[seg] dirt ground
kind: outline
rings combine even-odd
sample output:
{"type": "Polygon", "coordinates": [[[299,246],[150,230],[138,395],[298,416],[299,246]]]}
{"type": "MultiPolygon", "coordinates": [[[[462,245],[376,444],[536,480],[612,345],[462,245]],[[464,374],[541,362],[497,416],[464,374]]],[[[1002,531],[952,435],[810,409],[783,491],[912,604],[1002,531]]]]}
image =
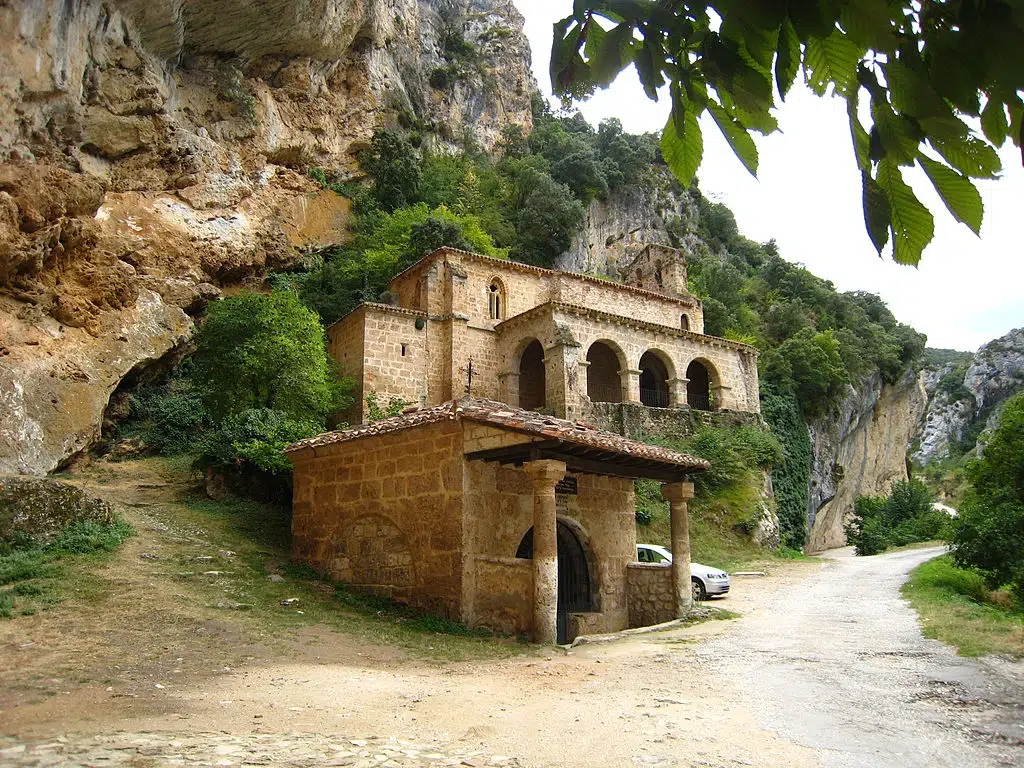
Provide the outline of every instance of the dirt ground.
{"type": "Polygon", "coordinates": [[[520,649],[511,657],[442,663],[318,623],[260,633],[245,613],[213,611],[184,586],[154,577],[154,563],[140,556],[176,540],[205,551],[219,543],[204,530],[182,531],[159,524],[161,505],[178,490],[159,477],[138,479],[106,478],[104,494],[137,505],[126,509],[139,532],[99,575],[117,587],[104,598],[0,624],[0,734],[0,765],[340,765],[673,766],[877,766],[1022,764],[1020,665],[995,668],[958,658],[938,643],[921,639],[914,617],[896,591],[905,573],[926,555],[781,563],[766,577],[735,577],[731,596],[714,603],[742,617],[563,650],[520,649]],[[871,567],[885,577],[865,579],[871,567]]]}

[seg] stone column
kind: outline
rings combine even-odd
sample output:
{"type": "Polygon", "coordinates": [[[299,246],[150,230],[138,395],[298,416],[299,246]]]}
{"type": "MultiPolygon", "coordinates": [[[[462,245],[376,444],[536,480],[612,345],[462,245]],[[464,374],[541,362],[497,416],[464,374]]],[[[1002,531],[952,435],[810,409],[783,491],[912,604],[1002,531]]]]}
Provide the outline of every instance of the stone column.
{"type": "Polygon", "coordinates": [[[557,590],[558,584],[557,531],[555,485],[565,476],[566,466],[564,462],[553,460],[539,460],[524,463],[524,470],[530,479],[533,488],[534,504],[533,545],[532,563],[534,588],[533,593],[533,637],[535,642],[541,644],[554,644],[557,640],[557,590]]]}
{"type": "Polygon", "coordinates": [[[669,379],[667,383],[669,388],[671,407],[682,407],[688,405],[687,394],[687,386],[689,379],[684,377],[669,379]]]}
{"type": "Polygon", "coordinates": [[[619,372],[621,378],[622,388],[623,402],[640,403],[640,376],[642,372],[639,370],[627,369],[619,372]]]}
{"type": "Polygon", "coordinates": [[[580,394],[580,399],[581,403],[590,402],[588,390],[588,381],[590,362],[586,360],[580,360],[577,362],[578,372],[578,387],[580,394]]]}
{"type": "Polygon", "coordinates": [[[671,549],[673,557],[672,570],[676,617],[683,617],[693,606],[691,582],[690,552],[688,514],[688,500],[694,497],[694,486],[690,481],[662,484],[662,497],[670,503],[671,549]]]}
{"type": "Polygon", "coordinates": [[[578,359],[579,355],[579,345],[574,342],[558,342],[544,349],[546,397],[546,408],[556,416],[572,420],[578,417],[580,404],[578,359]]]}
{"type": "Polygon", "coordinates": [[[499,399],[503,402],[515,406],[519,406],[519,384],[520,374],[517,372],[503,372],[498,374],[499,384],[499,399]]]}

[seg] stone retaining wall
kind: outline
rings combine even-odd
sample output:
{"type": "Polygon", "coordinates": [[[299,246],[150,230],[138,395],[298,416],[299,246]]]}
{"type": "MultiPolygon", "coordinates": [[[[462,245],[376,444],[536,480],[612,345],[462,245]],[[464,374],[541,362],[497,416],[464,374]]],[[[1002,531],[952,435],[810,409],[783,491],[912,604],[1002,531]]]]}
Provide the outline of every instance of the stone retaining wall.
{"type": "Polygon", "coordinates": [[[630,628],[659,624],[676,619],[671,566],[667,564],[632,563],[627,566],[627,585],[630,628]]]}

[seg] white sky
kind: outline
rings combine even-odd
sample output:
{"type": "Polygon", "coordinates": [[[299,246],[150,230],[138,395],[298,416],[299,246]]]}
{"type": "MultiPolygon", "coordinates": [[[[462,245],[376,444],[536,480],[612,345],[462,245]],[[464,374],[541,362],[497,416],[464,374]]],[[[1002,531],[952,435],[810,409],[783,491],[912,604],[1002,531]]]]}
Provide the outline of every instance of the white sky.
{"type": "MultiPolygon", "coordinates": [[[[951,217],[925,178],[911,180],[916,192],[935,217],[935,237],[916,269],[877,256],[863,226],[860,178],[854,160],[843,100],[817,97],[798,84],[777,114],[782,132],[756,139],[760,155],[758,180],[751,177],[732,153],[714,123],[703,123],[705,154],[698,176],[703,194],[728,206],[736,216],[742,234],[760,243],[775,238],[785,259],[802,263],[816,275],[832,281],[840,291],[865,290],[881,295],[898,319],[927,334],[929,346],[971,350],[1024,324],[1024,251],[1021,234],[1024,223],[1024,175],[1020,152],[1009,144],[1001,152],[1005,171],[1001,180],[978,183],[986,208],[981,239],[951,217]]],[[[656,104],[646,99],[632,68],[619,77],[612,86],[577,106],[594,126],[606,117],[618,117],[628,132],[660,131],[669,113],[665,98],[656,104]]],[[[549,60],[553,23],[571,13],[572,0],[513,0],[526,19],[525,30],[533,50],[533,70],[543,93],[550,96],[549,60]]]]}

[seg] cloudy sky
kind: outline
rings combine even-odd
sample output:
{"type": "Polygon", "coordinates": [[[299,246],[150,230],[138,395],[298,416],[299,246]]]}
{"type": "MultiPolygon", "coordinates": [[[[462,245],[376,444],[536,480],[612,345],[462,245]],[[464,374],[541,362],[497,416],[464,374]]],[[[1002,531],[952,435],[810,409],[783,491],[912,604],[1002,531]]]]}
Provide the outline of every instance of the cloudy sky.
{"type": "MultiPolygon", "coordinates": [[[[969,350],[1024,324],[1024,177],[1020,152],[1008,144],[1002,153],[1005,171],[1001,180],[979,183],[986,209],[981,239],[951,218],[925,178],[912,181],[918,195],[935,215],[935,238],[916,269],[895,264],[888,256],[879,259],[865,232],[861,210],[859,176],[853,159],[844,101],[818,98],[802,87],[795,87],[778,113],[782,133],[757,139],[760,156],[759,179],[752,178],[736,159],[713,123],[704,124],[705,156],[698,174],[702,191],[712,199],[726,204],[735,214],[742,234],[759,242],[775,238],[785,259],[803,264],[844,291],[863,290],[881,294],[898,318],[928,335],[930,346],[969,350]]],[[[593,125],[607,117],[618,117],[628,132],[660,131],[667,118],[668,104],[647,101],[632,69],[579,108],[593,125]]],[[[534,72],[543,92],[550,94],[548,67],[553,22],[571,13],[572,0],[513,0],[526,18],[526,33],[532,45],[534,72]]]]}

